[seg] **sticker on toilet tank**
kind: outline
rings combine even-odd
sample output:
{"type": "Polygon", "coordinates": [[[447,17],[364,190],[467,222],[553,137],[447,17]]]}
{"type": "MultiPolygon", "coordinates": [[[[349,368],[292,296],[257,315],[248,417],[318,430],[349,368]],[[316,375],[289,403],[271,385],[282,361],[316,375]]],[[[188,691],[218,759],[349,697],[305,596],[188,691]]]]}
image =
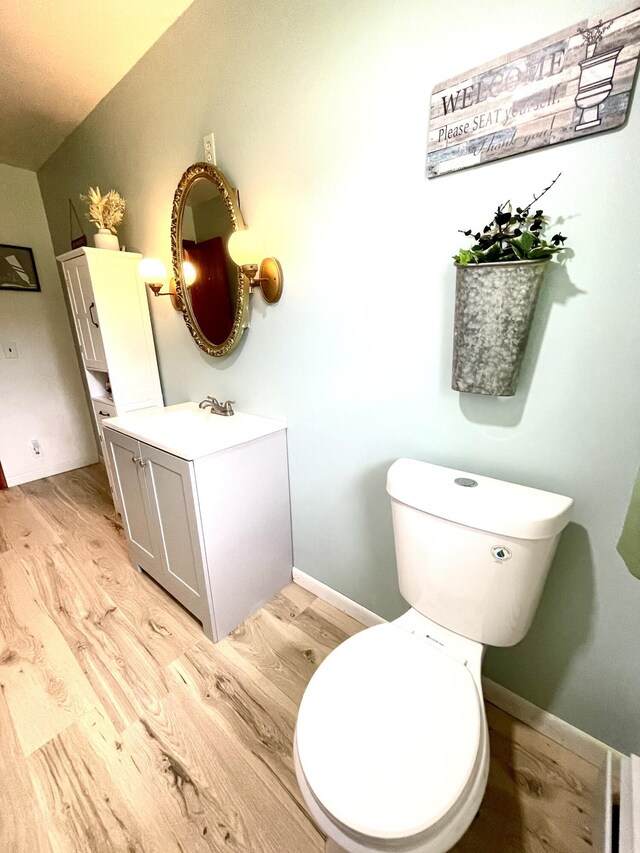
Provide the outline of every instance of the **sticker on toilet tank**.
{"type": "Polygon", "coordinates": [[[512,555],[512,551],[505,546],[494,546],[491,550],[492,555],[496,562],[504,562],[510,559],[512,555]]]}

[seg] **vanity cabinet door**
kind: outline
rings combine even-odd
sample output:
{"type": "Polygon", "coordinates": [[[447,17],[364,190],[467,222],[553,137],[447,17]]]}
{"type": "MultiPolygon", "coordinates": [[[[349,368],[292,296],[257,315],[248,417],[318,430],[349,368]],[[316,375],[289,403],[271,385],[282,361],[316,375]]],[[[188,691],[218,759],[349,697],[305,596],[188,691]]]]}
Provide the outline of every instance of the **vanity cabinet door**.
{"type": "Polygon", "coordinates": [[[149,464],[145,467],[152,522],[156,527],[155,534],[163,563],[164,573],[163,584],[168,591],[202,622],[206,634],[211,637],[213,631],[204,578],[203,551],[196,500],[196,491],[192,463],[148,445],[141,443],[141,453],[149,464]]]}
{"type": "Polygon", "coordinates": [[[162,562],[149,497],[147,483],[147,474],[148,462],[144,466],[145,459],[142,455],[142,446],[135,439],[105,427],[104,432],[112,471],[132,560],[164,586],[165,582],[162,562]]]}

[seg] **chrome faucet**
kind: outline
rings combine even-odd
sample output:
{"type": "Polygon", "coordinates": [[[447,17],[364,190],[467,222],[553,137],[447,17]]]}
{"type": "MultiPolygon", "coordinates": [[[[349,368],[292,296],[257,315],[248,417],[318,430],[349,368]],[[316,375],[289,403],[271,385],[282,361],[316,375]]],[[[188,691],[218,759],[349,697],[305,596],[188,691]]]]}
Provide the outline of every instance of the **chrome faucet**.
{"type": "Polygon", "coordinates": [[[234,416],[234,411],[232,405],[236,402],[229,400],[221,404],[216,398],[209,396],[199,403],[199,408],[202,409],[210,408],[210,413],[225,416],[234,416]]]}

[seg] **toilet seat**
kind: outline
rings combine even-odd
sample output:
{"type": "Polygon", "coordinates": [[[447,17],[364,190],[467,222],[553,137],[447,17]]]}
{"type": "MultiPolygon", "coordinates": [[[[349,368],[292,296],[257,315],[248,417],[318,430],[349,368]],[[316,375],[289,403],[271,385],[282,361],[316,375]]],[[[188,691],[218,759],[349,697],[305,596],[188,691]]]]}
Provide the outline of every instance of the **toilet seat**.
{"type": "Polygon", "coordinates": [[[477,765],[483,720],[478,689],[468,668],[428,641],[390,623],[370,628],[346,640],[324,661],[309,682],[300,707],[296,731],[297,755],[305,778],[313,794],[328,814],[350,831],[376,840],[404,839],[425,832],[449,812],[468,789],[470,779],[477,765]]]}

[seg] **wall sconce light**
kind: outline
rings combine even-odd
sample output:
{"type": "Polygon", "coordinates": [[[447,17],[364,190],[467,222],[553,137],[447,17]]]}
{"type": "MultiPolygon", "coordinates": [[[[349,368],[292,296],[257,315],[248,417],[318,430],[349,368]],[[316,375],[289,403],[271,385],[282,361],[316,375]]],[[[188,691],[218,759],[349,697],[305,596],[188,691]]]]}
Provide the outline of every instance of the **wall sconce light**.
{"type": "MultiPolygon", "coordinates": [[[[170,296],[174,309],[180,311],[182,308],[182,300],[175,290],[175,281],[173,277],[170,279],[169,290],[163,293],[161,291],[167,279],[167,271],[164,263],[160,259],[144,257],[138,264],[138,273],[155,296],[170,296]]],[[[193,278],[191,282],[186,282],[191,285],[195,279],[195,270],[193,270],[193,278]]]]}
{"type": "Polygon", "coordinates": [[[252,229],[235,230],[231,235],[228,242],[228,251],[231,258],[237,266],[241,268],[248,280],[251,288],[260,287],[263,297],[267,303],[275,303],[279,301],[283,288],[283,275],[281,265],[275,257],[264,257],[264,251],[262,242],[259,236],[252,229]]]}
{"type": "Polygon", "coordinates": [[[185,283],[186,287],[191,287],[195,282],[197,278],[197,273],[195,265],[190,261],[185,260],[183,263],[183,276],[185,283]]]}

